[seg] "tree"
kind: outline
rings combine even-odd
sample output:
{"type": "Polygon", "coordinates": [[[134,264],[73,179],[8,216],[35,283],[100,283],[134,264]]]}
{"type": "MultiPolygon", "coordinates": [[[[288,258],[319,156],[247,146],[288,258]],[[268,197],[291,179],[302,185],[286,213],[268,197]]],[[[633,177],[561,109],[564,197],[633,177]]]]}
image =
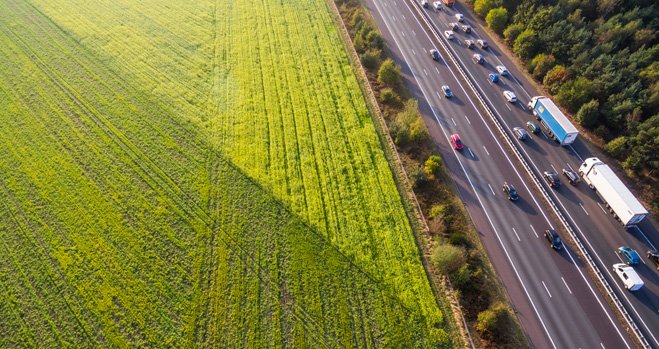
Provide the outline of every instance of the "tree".
{"type": "Polygon", "coordinates": [[[381,90],[380,95],[380,99],[383,104],[390,105],[398,105],[399,103],[399,98],[395,91],[392,90],[394,89],[389,88],[385,88],[381,90]]]}
{"type": "Polygon", "coordinates": [[[489,11],[493,9],[501,6],[501,1],[499,0],[476,0],[474,4],[474,12],[482,18],[485,18],[489,12],[489,11]]]}
{"type": "Polygon", "coordinates": [[[525,61],[527,61],[532,58],[536,54],[538,45],[538,38],[536,32],[530,29],[526,29],[514,40],[513,50],[519,57],[525,61]]]}
{"type": "Polygon", "coordinates": [[[520,23],[513,23],[506,28],[503,33],[505,41],[510,45],[512,46],[517,37],[519,36],[524,29],[524,25],[520,23]]]}
{"type": "Polygon", "coordinates": [[[378,72],[378,81],[383,84],[394,87],[400,82],[400,73],[399,69],[391,59],[389,58],[382,63],[378,72]]]}
{"type": "Polygon", "coordinates": [[[570,80],[561,86],[556,97],[559,103],[567,108],[571,112],[575,112],[579,110],[583,104],[590,100],[593,93],[593,82],[582,76],[581,76],[574,80],[570,80]]]}
{"type": "Polygon", "coordinates": [[[501,303],[495,303],[486,310],[479,313],[477,319],[476,330],[485,338],[499,342],[500,341],[505,338],[505,334],[508,333],[508,329],[513,325],[513,319],[509,311],[505,305],[501,303]]]}
{"type": "Polygon", "coordinates": [[[430,260],[433,266],[442,273],[447,274],[454,272],[462,267],[466,261],[465,250],[460,247],[448,244],[441,244],[434,247],[432,251],[430,260]]]}
{"type": "Polygon", "coordinates": [[[366,39],[367,44],[371,49],[375,49],[382,50],[384,47],[384,41],[382,37],[377,31],[373,30],[367,34],[365,39],[366,39]]]}
{"type": "Polygon", "coordinates": [[[560,65],[556,65],[546,74],[543,80],[543,84],[549,89],[550,93],[555,94],[557,93],[559,89],[563,84],[569,77],[568,71],[564,66],[560,65]]]}
{"type": "Polygon", "coordinates": [[[360,60],[363,66],[367,69],[372,71],[373,70],[377,68],[380,60],[381,51],[372,49],[367,51],[360,55],[360,60]]]}
{"type": "Polygon", "coordinates": [[[425,161],[424,166],[424,171],[429,180],[434,180],[439,173],[442,167],[441,158],[436,155],[432,155],[425,161]]]}
{"type": "Polygon", "coordinates": [[[593,129],[592,128],[598,125],[600,115],[599,108],[599,102],[594,99],[587,103],[583,104],[575,116],[575,120],[581,125],[587,128],[593,129]]]}
{"type": "Polygon", "coordinates": [[[626,157],[627,151],[626,145],[627,141],[625,136],[621,136],[614,139],[609,142],[604,146],[604,150],[610,154],[614,157],[620,159],[626,157]]]}
{"type": "Polygon", "coordinates": [[[491,29],[500,35],[506,27],[508,20],[508,12],[504,7],[499,7],[494,9],[490,10],[486,17],[486,22],[491,29]]]}
{"type": "Polygon", "coordinates": [[[417,189],[422,187],[428,183],[428,179],[425,174],[421,167],[419,167],[409,173],[409,179],[411,184],[414,189],[417,189]]]}
{"type": "Polygon", "coordinates": [[[389,128],[390,134],[395,144],[402,147],[406,146],[409,142],[409,128],[405,125],[396,121],[393,121],[389,128]]]}
{"type": "Polygon", "coordinates": [[[556,62],[556,60],[554,56],[550,54],[545,54],[541,53],[536,56],[531,62],[530,67],[532,67],[532,74],[535,79],[539,81],[542,81],[545,75],[552,69],[556,62]]]}

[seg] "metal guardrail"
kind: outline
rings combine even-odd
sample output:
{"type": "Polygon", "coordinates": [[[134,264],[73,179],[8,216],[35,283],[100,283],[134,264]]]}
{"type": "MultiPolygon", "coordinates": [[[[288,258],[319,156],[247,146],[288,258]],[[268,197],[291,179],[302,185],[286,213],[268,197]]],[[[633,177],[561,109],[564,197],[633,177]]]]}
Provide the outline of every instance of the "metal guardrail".
{"type": "Polygon", "coordinates": [[[505,131],[500,121],[483,98],[480,91],[467,76],[463,66],[458,62],[441,37],[440,31],[427,19],[428,15],[424,10],[419,7],[415,0],[408,0],[440,44],[453,64],[457,69],[462,77],[474,94],[483,108],[523,167],[543,196],[572,238],[590,268],[594,273],[612,301],[624,318],[644,348],[652,348],[613,290],[576,234],[567,220],[541,184],[538,178],[528,164],[526,160],[513,143],[510,137],[505,131]]]}

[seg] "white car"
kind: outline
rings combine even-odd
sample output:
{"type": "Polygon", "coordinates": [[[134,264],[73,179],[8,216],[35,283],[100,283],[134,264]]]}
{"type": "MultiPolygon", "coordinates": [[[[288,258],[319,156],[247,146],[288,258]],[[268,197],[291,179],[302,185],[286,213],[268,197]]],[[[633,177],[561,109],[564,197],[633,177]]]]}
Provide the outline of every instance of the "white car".
{"type": "Polygon", "coordinates": [[[449,40],[452,40],[454,37],[453,31],[452,31],[449,30],[444,32],[445,37],[449,40]]]}
{"type": "Polygon", "coordinates": [[[514,93],[514,92],[506,90],[506,91],[503,92],[504,97],[505,97],[508,102],[515,103],[517,100],[516,96],[514,93]]]}
{"type": "Polygon", "coordinates": [[[474,44],[473,40],[470,40],[468,39],[464,41],[466,46],[470,49],[474,48],[474,44]]]}
{"type": "Polygon", "coordinates": [[[433,6],[437,11],[441,10],[442,5],[440,1],[435,1],[434,3],[433,1],[433,6]]]}
{"type": "Polygon", "coordinates": [[[496,67],[497,71],[503,76],[507,76],[508,74],[508,72],[505,66],[501,65],[497,66],[496,67]]]}
{"type": "Polygon", "coordinates": [[[455,18],[460,22],[464,22],[464,16],[462,14],[458,13],[456,15],[455,13],[455,18]]]}
{"type": "Polygon", "coordinates": [[[482,49],[487,49],[488,47],[488,43],[484,40],[481,39],[477,40],[477,42],[482,49]]]}
{"type": "Polygon", "coordinates": [[[424,8],[428,8],[429,5],[427,0],[422,0],[421,3],[424,8]]]}

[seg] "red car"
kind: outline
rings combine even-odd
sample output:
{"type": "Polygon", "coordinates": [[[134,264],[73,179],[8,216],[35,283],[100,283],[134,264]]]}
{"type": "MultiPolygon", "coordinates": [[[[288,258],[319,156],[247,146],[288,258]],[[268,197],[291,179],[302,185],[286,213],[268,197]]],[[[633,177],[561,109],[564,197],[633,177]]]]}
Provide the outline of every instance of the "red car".
{"type": "Polygon", "coordinates": [[[463,145],[460,138],[458,134],[453,134],[450,136],[450,140],[453,147],[457,150],[462,150],[463,146],[463,145]]]}

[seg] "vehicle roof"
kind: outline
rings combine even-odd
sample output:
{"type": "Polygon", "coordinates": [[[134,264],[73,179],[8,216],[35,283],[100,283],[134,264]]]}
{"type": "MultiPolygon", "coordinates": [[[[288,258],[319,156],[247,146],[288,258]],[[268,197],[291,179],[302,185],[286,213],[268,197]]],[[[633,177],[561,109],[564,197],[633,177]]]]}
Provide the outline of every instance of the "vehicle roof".
{"type": "Polygon", "coordinates": [[[543,107],[548,111],[567,133],[573,133],[578,131],[574,125],[570,121],[550,99],[546,97],[541,97],[536,101],[540,102],[543,107]]]}
{"type": "Polygon", "coordinates": [[[612,192],[619,197],[620,201],[625,203],[626,208],[632,212],[637,213],[647,213],[647,211],[638,200],[624,184],[608,165],[603,164],[598,166],[592,171],[599,171],[599,173],[603,178],[607,178],[607,182],[610,187],[615,188],[612,192]]]}

